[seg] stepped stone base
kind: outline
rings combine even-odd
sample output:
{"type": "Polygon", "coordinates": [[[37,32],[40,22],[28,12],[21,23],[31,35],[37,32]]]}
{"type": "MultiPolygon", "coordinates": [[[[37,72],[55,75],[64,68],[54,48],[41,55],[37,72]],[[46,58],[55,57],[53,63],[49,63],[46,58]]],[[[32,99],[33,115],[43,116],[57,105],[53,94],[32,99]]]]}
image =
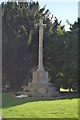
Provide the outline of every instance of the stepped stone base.
{"type": "Polygon", "coordinates": [[[59,95],[59,93],[60,92],[56,91],[55,87],[53,87],[49,84],[48,79],[48,72],[44,71],[37,71],[33,72],[33,79],[31,85],[30,83],[28,87],[27,85],[23,90],[23,94],[24,94],[34,97],[55,97],[59,95]]]}

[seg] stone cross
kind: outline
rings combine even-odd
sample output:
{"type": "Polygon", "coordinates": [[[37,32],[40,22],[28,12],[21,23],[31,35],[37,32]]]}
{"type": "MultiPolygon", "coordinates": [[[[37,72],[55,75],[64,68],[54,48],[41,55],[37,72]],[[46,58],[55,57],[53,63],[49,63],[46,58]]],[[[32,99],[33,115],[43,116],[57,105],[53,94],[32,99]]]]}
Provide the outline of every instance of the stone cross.
{"type": "Polygon", "coordinates": [[[43,26],[46,26],[46,24],[43,24],[43,18],[40,18],[40,22],[38,23],[39,29],[39,54],[38,63],[38,67],[37,71],[44,71],[43,62],[43,26]]]}

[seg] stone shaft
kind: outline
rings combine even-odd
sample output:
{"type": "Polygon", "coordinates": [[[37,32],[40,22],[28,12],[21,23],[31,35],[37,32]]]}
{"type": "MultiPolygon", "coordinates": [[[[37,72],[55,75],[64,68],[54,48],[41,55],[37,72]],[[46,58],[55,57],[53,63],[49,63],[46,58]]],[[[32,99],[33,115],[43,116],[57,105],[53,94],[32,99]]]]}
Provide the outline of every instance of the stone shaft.
{"type": "Polygon", "coordinates": [[[39,52],[38,65],[38,70],[43,71],[44,70],[43,65],[43,19],[40,19],[40,23],[38,24],[40,24],[39,29],[39,52]]]}

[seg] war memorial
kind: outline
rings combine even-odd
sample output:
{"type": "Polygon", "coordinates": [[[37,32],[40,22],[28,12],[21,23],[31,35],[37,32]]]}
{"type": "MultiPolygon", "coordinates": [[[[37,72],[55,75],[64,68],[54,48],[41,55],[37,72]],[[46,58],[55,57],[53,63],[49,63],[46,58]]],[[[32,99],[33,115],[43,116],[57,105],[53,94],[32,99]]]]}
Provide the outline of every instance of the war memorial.
{"type": "Polygon", "coordinates": [[[37,25],[39,28],[39,52],[38,63],[38,67],[37,71],[34,71],[33,74],[32,81],[28,86],[24,87],[23,92],[25,94],[29,96],[36,97],[55,97],[59,95],[59,92],[55,90],[57,89],[50,83],[49,84],[48,77],[48,71],[45,71],[43,65],[43,27],[47,25],[45,24],[43,24],[43,19],[41,16],[40,21],[37,25]]]}

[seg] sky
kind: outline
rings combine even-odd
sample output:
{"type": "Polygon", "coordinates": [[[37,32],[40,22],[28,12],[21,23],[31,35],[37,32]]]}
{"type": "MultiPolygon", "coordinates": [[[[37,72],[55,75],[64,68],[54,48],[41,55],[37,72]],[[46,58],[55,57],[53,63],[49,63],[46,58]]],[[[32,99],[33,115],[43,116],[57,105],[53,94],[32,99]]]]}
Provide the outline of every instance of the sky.
{"type": "MultiPolygon", "coordinates": [[[[76,21],[77,21],[78,15],[78,0],[38,0],[39,1],[40,8],[44,7],[46,4],[46,9],[50,9],[49,10],[51,13],[52,14],[56,17],[58,17],[56,18],[60,21],[62,21],[62,25],[66,25],[65,26],[66,31],[69,30],[69,27],[66,22],[66,19],[70,21],[69,22],[73,24],[75,20],[76,21]]],[[[8,0],[0,0],[0,2],[4,2],[8,0]]],[[[38,1],[36,0],[34,0],[34,1],[38,1]]],[[[26,0],[22,0],[24,1],[26,0]]],[[[27,0],[29,1],[31,0],[27,0]]]]}
{"type": "Polygon", "coordinates": [[[68,30],[69,30],[69,27],[66,22],[66,19],[70,21],[69,22],[73,24],[75,20],[76,21],[77,21],[78,15],[78,2],[74,1],[75,2],[40,2],[40,6],[45,6],[43,5],[48,4],[46,6],[47,10],[48,8],[52,14],[57,17],[59,21],[62,21],[62,25],[65,25],[65,29],[68,30]]]}

